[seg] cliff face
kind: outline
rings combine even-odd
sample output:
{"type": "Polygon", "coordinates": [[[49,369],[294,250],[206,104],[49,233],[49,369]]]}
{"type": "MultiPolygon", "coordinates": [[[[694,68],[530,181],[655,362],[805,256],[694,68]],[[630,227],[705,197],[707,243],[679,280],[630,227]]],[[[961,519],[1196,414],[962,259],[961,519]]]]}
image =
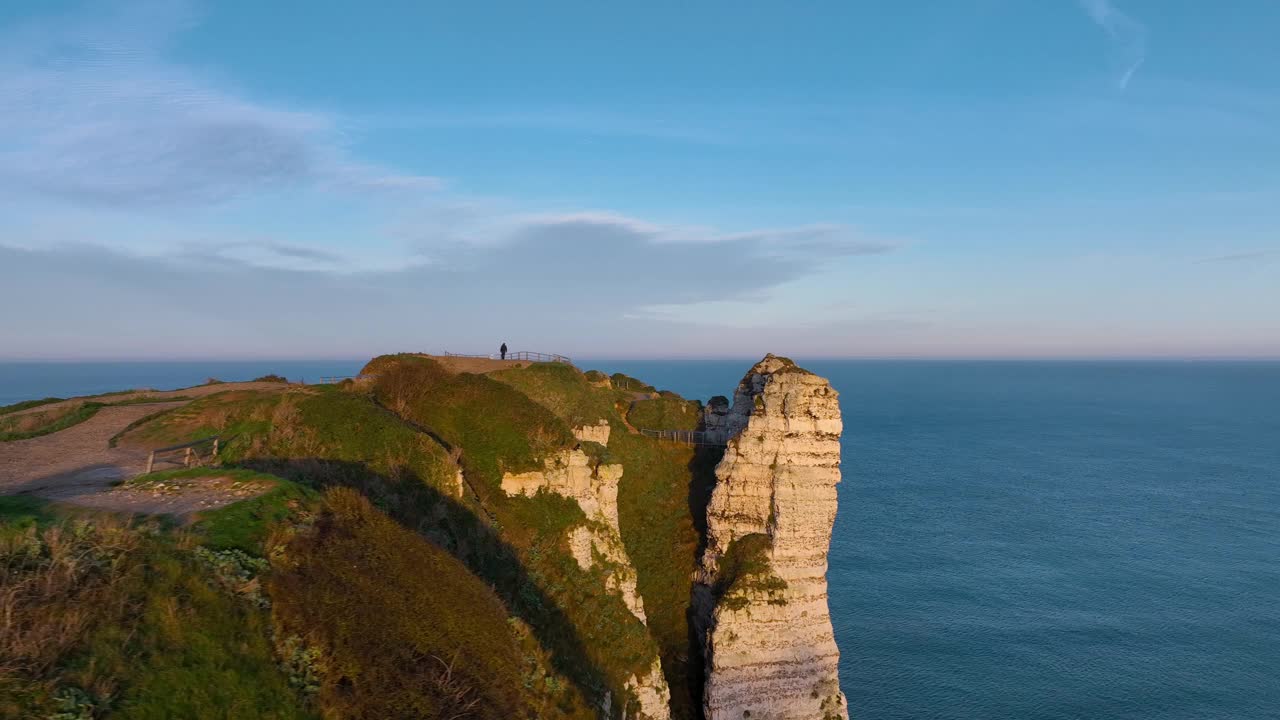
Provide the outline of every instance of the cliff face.
{"type": "MultiPolygon", "coordinates": [[[[501,488],[510,495],[533,495],[542,489],[577,500],[589,523],[573,528],[568,539],[571,553],[580,567],[587,571],[599,564],[605,575],[607,589],[619,594],[630,611],[643,623],[647,623],[643,602],[637,590],[637,574],[622,542],[619,528],[618,485],[623,473],[623,466],[615,464],[592,465],[590,458],[578,448],[559,453],[548,459],[542,471],[504,474],[501,488]]],[[[639,712],[632,716],[652,720],[669,720],[670,691],[656,658],[645,674],[632,676],[625,688],[635,695],[639,712]]],[[[575,436],[607,445],[610,427],[605,424],[574,429],[575,436]]],[[[610,716],[610,710],[606,708],[603,715],[610,716]]]]}
{"type": "Polygon", "coordinates": [[[705,707],[707,720],[823,720],[847,718],[847,708],[838,684],[838,654],[827,605],[827,556],[837,504],[836,486],[840,479],[840,435],[842,427],[837,395],[826,380],[797,367],[789,360],[769,355],[749,371],[736,390],[732,406],[714,400],[706,409],[705,428],[728,439],[727,449],[716,469],[716,484],[707,511],[707,536],[694,594],[696,629],[702,641],[706,666],[705,707]]]}

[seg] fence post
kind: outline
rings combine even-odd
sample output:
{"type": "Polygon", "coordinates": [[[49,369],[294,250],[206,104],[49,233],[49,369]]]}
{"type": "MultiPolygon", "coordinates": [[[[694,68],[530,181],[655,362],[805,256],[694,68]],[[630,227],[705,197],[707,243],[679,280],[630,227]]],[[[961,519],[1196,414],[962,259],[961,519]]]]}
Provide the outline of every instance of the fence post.
{"type": "Polygon", "coordinates": [[[151,451],[148,456],[145,474],[149,474],[153,471],[153,467],[155,456],[155,452],[151,451]]]}
{"type": "Polygon", "coordinates": [[[220,442],[220,438],[215,438],[213,442],[212,451],[212,457],[216,457],[218,455],[219,451],[220,442]]]}
{"type": "Polygon", "coordinates": [[[192,449],[189,447],[187,447],[184,454],[184,467],[190,467],[192,455],[192,449]]]}

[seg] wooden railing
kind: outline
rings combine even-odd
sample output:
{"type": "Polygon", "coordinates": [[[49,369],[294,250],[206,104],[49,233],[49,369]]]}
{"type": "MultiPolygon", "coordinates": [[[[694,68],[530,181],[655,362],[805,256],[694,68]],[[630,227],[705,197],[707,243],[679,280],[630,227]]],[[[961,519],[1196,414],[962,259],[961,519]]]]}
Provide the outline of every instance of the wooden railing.
{"type": "Polygon", "coordinates": [[[345,380],[352,380],[356,381],[366,379],[372,379],[378,377],[374,374],[362,374],[358,375],[328,376],[320,376],[320,384],[336,384],[345,380]]]}
{"type": "Polygon", "coordinates": [[[661,430],[640,428],[639,430],[642,435],[655,439],[680,443],[687,445],[716,446],[727,446],[727,438],[723,432],[684,430],[661,430]]]}
{"type": "MultiPolygon", "coordinates": [[[[505,360],[522,360],[536,362],[555,362],[567,364],[572,364],[571,358],[562,355],[528,351],[516,351],[506,353],[505,360]]],[[[468,354],[454,353],[446,351],[442,354],[447,357],[489,359],[493,360],[501,359],[501,353],[483,354],[468,354]]]]}
{"type": "Polygon", "coordinates": [[[184,467],[198,466],[204,464],[206,459],[201,458],[199,448],[203,446],[210,446],[210,451],[207,460],[215,459],[219,453],[221,442],[221,436],[213,436],[189,442],[161,448],[154,449],[149,453],[145,473],[150,474],[153,470],[157,455],[184,450],[182,463],[184,467]]]}
{"type": "Polygon", "coordinates": [[[568,364],[572,364],[570,357],[561,355],[527,351],[507,352],[507,360],[524,360],[538,362],[554,362],[568,364]]]}

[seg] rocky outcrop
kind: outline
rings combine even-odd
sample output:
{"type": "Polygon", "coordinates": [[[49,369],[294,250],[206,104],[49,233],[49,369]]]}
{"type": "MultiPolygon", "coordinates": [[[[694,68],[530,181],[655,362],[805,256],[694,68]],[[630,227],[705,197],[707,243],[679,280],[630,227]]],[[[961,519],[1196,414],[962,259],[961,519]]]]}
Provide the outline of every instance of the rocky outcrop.
{"type": "MultiPolygon", "coordinates": [[[[630,611],[642,622],[648,624],[643,602],[637,588],[637,574],[621,540],[617,498],[623,467],[617,464],[592,464],[591,457],[577,448],[558,453],[545,461],[543,470],[503,475],[501,486],[504,492],[513,495],[533,495],[544,489],[576,500],[588,519],[587,523],[571,529],[568,540],[571,553],[581,568],[588,570],[599,564],[605,575],[607,589],[618,593],[630,611]]],[[[631,676],[625,688],[634,695],[639,705],[639,714],[628,716],[658,720],[668,720],[670,692],[657,658],[645,674],[631,676]]],[[[607,444],[608,427],[606,423],[604,439],[607,444]]]]}
{"type": "Polygon", "coordinates": [[[588,441],[597,443],[604,446],[608,445],[611,429],[607,420],[602,420],[594,425],[586,425],[577,427],[573,429],[573,433],[576,439],[580,441],[588,441]]]}
{"type": "Polygon", "coordinates": [[[618,592],[632,614],[646,624],[648,620],[637,587],[637,574],[628,557],[616,530],[599,523],[591,523],[573,528],[569,538],[571,552],[580,567],[587,571],[599,564],[606,573],[606,586],[608,590],[618,592]]]}
{"type": "Polygon", "coordinates": [[[532,495],[541,489],[575,499],[589,520],[600,520],[618,533],[619,523],[617,499],[619,482],[624,468],[618,464],[603,464],[593,465],[590,457],[581,450],[575,449],[558,452],[544,462],[544,469],[520,473],[505,473],[500,485],[508,495],[532,495]]]}
{"type": "Polygon", "coordinates": [[[718,398],[708,404],[704,420],[707,431],[729,438],[725,454],[716,469],[716,484],[707,511],[707,539],[695,587],[695,626],[702,641],[706,667],[704,702],[707,720],[827,720],[848,718],[845,699],[838,686],[838,652],[827,607],[827,556],[836,509],[842,423],[836,393],[826,380],[803,370],[789,360],[769,355],[749,371],[735,392],[732,406],[718,398]]]}
{"type": "Polygon", "coordinates": [[[639,711],[641,716],[654,719],[670,717],[670,693],[659,661],[656,657],[644,676],[634,676],[628,681],[626,688],[629,692],[633,693],[639,705],[639,711]]]}

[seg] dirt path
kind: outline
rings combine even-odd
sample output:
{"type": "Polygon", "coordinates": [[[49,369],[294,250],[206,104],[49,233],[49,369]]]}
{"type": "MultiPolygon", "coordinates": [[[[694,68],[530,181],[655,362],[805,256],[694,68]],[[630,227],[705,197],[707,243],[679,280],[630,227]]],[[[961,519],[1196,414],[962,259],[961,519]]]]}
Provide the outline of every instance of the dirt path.
{"type": "MultiPolygon", "coordinates": [[[[115,487],[119,482],[140,475],[145,469],[148,452],[146,448],[108,447],[109,440],[133,422],[151,414],[185,405],[188,401],[167,402],[105,407],[84,422],[61,431],[27,440],[0,442],[0,495],[30,494],[49,499],[107,509],[146,513],[183,514],[228,504],[262,492],[267,489],[215,476],[188,480],[157,490],[149,485],[115,487]]],[[[199,394],[205,395],[231,389],[278,389],[285,386],[275,383],[229,383],[199,394]]],[[[173,391],[167,395],[192,395],[204,387],[183,391],[173,391]]]]}

